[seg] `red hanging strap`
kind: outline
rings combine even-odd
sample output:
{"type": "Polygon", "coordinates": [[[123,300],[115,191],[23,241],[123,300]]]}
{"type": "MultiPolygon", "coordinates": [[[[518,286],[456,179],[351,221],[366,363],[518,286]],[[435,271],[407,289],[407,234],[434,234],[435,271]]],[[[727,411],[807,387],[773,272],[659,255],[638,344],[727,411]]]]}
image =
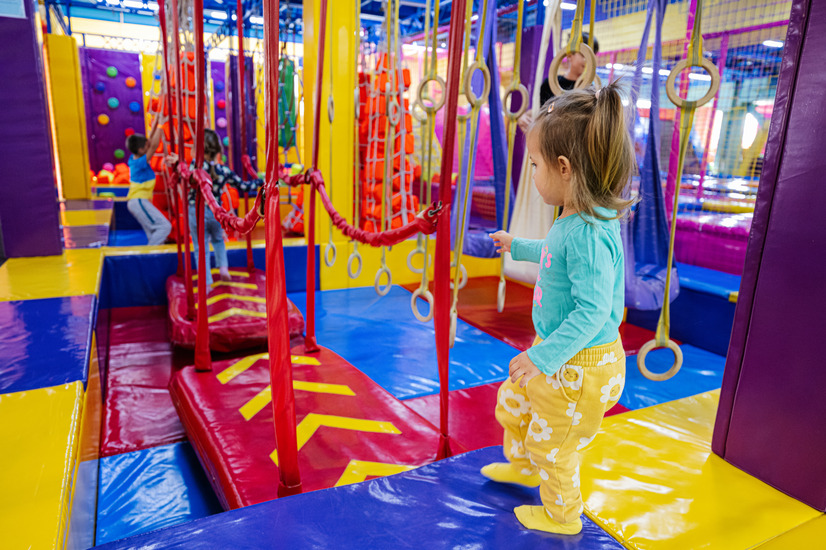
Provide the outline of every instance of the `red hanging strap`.
{"type": "MultiPolygon", "coordinates": [[[[249,172],[249,156],[244,152],[248,144],[246,128],[246,120],[247,108],[245,96],[245,85],[246,83],[245,72],[246,67],[243,37],[244,19],[244,15],[243,0],[237,0],[236,15],[238,42],[238,92],[240,143],[241,161],[243,167],[249,172]]],[[[250,232],[246,232],[247,267],[250,271],[254,269],[254,262],[252,250],[252,237],[250,232]]],[[[249,194],[247,191],[244,195],[245,212],[250,213],[249,200],[249,194]]],[[[257,173],[252,173],[251,178],[257,178],[257,173]]]]}

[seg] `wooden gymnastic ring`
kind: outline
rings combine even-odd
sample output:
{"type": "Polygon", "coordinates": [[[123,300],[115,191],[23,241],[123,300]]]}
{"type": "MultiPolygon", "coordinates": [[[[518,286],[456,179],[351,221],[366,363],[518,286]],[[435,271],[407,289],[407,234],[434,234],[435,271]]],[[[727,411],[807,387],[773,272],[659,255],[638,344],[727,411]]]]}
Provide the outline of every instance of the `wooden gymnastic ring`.
{"type": "Polygon", "coordinates": [[[377,272],[374,283],[374,287],[378,295],[383,296],[387,295],[392,287],[392,275],[390,270],[386,266],[382,266],[377,272]],[[388,281],[384,287],[380,284],[382,273],[386,273],[388,281]]]}
{"type": "MultiPolygon", "coordinates": [[[[411,251],[407,257],[407,265],[410,271],[414,273],[420,274],[423,272],[424,266],[422,268],[418,268],[413,265],[413,259],[416,255],[420,254],[425,255],[425,251],[422,247],[417,247],[411,251]]],[[[423,258],[423,264],[425,261],[423,258]]]]}
{"type": "Polygon", "coordinates": [[[673,340],[667,339],[665,346],[661,345],[655,340],[651,340],[645,343],[639,351],[637,355],[637,366],[641,373],[648,379],[654,381],[663,381],[671,378],[679,372],[683,362],[683,355],[679,346],[673,340]],[[663,373],[653,373],[645,366],[645,358],[650,351],[659,348],[669,348],[674,354],[675,358],[673,363],[669,370],[663,373]]]}
{"type": "Polygon", "coordinates": [[[424,111],[429,114],[434,114],[444,105],[446,98],[446,85],[444,79],[437,75],[422,80],[418,85],[415,103],[424,111]],[[424,91],[429,82],[436,82],[441,88],[442,92],[438,100],[434,100],[434,104],[429,106],[424,104],[424,91]]]}
{"type": "Polygon", "coordinates": [[[261,196],[258,205],[258,215],[262,218],[266,218],[266,197],[265,186],[261,186],[258,190],[258,192],[261,196]]]}
{"type": "MultiPolygon", "coordinates": [[[[467,283],[468,279],[468,274],[466,269],[464,265],[460,263],[459,268],[460,277],[459,282],[459,290],[465,287],[467,283]]],[[[454,282],[451,276],[450,284],[450,288],[453,289],[454,287],[454,282]]],[[[455,263],[450,266],[455,268],[455,263]]]]}
{"type": "Polygon", "coordinates": [[[499,313],[503,312],[505,303],[506,289],[506,282],[503,276],[499,281],[497,293],[497,310],[499,313]]]}
{"type": "Polygon", "coordinates": [[[679,62],[671,69],[666,82],[666,93],[670,101],[680,109],[684,109],[687,101],[679,96],[674,87],[676,78],[684,69],[692,67],[700,67],[706,70],[711,78],[711,84],[709,89],[705,95],[698,100],[693,102],[695,107],[699,107],[707,103],[715,97],[720,85],[720,75],[715,65],[708,59],[703,57],[698,64],[690,64],[689,59],[684,59],[679,62]]]}
{"type": "MultiPolygon", "coordinates": [[[[508,88],[503,99],[503,108],[505,117],[513,121],[517,120],[525,113],[529,106],[529,100],[527,88],[523,84],[519,83],[519,84],[508,88]],[[516,112],[512,112],[508,106],[508,98],[518,92],[521,97],[521,103],[520,107],[516,112]]],[[[511,106],[513,100],[511,98],[511,106]]]]}
{"type": "MultiPolygon", "coordinates": [[[[596,75],[596,58],[592,49],[583,41],[580,45],[579,51],[586,59],[585,71],[577,80],[575,84],[575,89],[579,89],[587,87],[591,85],[596,75]]],[[[561,62],[568,55],[565,48],[556,55],[552,61],[548,72],[549,76],[548,81],[550,87],[555,96],[560,97],[565,91],[559,85],[557,75],[561,62]]]]}
{"type": "Polygon", "coordinates": [[[481,107],[487,99],[490,93],[491,83],[491,78],[489,70],[486,65],[479,61],[476,61],[468,67],[465,73],[464,80],[464,94],[470,104],[472,109],[481,107]],[[472,88],[472,79],[473,73],[477,70],[481,71],[483,76],[483,91],[481,95],[477,97],[472,88]]]}
{"type": "Polygon", "coordinates": [[[327,109],[328,119],[329,123],[332,124],[334,120],[334,101],[333,96],[331,93],[328,97],[327,109]]]}
{"type": "Polygon", "coordinates": [[[326,243],[324,255],[324,262],[327,267],[332,267],[335,263],[337,256],[337,248],[334,242],[330,241],[331,242],[326,243]]]}
{"type": "Polygon", "coordinates": [[[361,273],[363,265],[363,261],[361,255],[356,248],[350,256],[347,264],[348,274],[351,279],[357,278],[361,273]],[[358,268],[354,270],[353,265],[354,261],[357,261],[358,268]]]}
{"type": "Polygon", "coordinates": [[[434,300],[432,293],[427,289],[423,289],[420,287],[413,292],[411,300],[411,308],[416,319],[422,322],[428,322],[433,318],[434,300]],[[417,300],[420,296],[428,302],[429,306],[429,310],[426,316],[421,314],[418,309],[417,300]]]}
{"type": "Polygon", "coordinates": [[[388,118],[390,123],[393,127],[397,127],[401,122],[401,108],[398,102],[394,97],[388,103],[388,118]]]}
{"type": "Polygon", "coordinates": [[[451,310],[450,317],[449,340],[449,347],[453,348],[455,341],[457,326],[457,322],[458,314],[455,308],[451,310]]]}

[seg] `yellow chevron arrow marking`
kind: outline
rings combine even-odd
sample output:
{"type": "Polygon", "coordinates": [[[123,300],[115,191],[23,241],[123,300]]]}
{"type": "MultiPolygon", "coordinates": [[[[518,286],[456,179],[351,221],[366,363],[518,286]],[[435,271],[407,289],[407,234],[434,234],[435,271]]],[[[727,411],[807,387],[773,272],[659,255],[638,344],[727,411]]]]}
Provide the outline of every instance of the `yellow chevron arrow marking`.
{"type": "MultiPolygon", "coordinates": [[[[245,277],[249,278],[251,276],[249,272],[230,270],[229,273],[231,276],[245,277]]],[[[210,270],[212,274],[219,274],[218,268],[210,270]]],[[[198,280],[198,274],[196,273],[192,275],[192,280],[198,280]]]]}
{"type": "MultiPolygon", "coordinates": [[[[355,394],[347,385],[316,383],[301,381],[293,381],[293,387],[295,390],[338,395],[355,396],[355,394]]],[[[271,386],[268,385],[266,388],[257,394],[239,409],[245,420],[249,420],[266,407],[271,401],[271,386]]]]}
{"type": "Polygon", "coordinates": [[[268,353],[262,353],[245,357],[239,360],[227,368],[217,375],[217,379],[224,385],[240,374],[249,368],[257,361],[260,359],[268,359],[268,353]]]}
{"type": "Polygon", "coordinates": [[[361,482],[366,480],[367,476],[372,476],[381,477],[395,474],[414,469],[415,466],[402,465],[374,462],[355,460],[351,460],[346,467],[344,472],[335,485],[336,487],[361,482]]]}
{"type": "MultiPolygon", "coordinates": [[[[240,374],[249,368],[259,359],[269,359],[268,353],[263,353],[244,357],[217,375],[217,379],[224,385],[240,374]]],[[[316,358],[307,356],[292,355],[291,360],[292,364],[319,366],[320,364],[316,358]]]]}
{"type": "MultiPolygon", "coordinates": [[[[211,305],[220,301],[228,299],[264,304],[266,303],[266,299],[264,297],[250,296],[246,296],[227,293],[212,296],[207,299],[207,305],[211,305]]],[[[198,304],[196,303],[195,306],[197,310],[198,304]]]]}
{"type": "MultiPolygon", "coordinates": [[[[304,418],[296,428],[297,436],[297,448],[299,451],[314,434],[318,428],[323,426],[327,427],[374,433],[380,433],[397,435],[402,433],[390,422],[378,421],[370,420],[310,413],[304,418]]],[[[272,452],[270,456],[274,463],[278,465],[277,449],[272,452]]]]}
{"type": "MultiPolygon", "coordinates": [[[[215,288],[219,286],[225,286],[235,288],[250,289],[254,290],[259,287],[255,284],[249,283],[244,283],[229,281],[217,281],[213,283],[212,288],[215,288]]],[[[198,292],[199,290],[197,286],[194,287],[194,292],[198,292]]]]}
{"type": "Polygon", "coordinates": [[[261,312],[238,308],[229,308],[208,318],[208,322],[211,323],[217,322],[237,315],[242,316],[261,318],[266,319],[266,312],[261,312]]]}

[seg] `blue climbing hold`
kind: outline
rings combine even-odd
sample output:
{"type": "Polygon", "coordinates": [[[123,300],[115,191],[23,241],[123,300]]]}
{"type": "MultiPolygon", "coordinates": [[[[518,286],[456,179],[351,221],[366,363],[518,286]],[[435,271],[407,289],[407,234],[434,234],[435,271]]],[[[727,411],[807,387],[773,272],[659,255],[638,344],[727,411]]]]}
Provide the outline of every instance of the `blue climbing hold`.
{"type": "Polygon", "coordinates": [[[133,101],[129,103],[129,110],[133,113],[137,113],[140,111],[141,107],[140,103],[137,101],[133,101]]]}
{"type": "Polygon", "coordinates": [[[97,81],[94,87],[97,92],[101,93],[106,90],[105,89],[105,84],[101,81],[97,81]]]}
{"type": "Polygon", "coordinates": [[[215,81],[214,84],[214,89],[217,91],[223,91],[225,87],[224,82],[222,81],[215,81]]]}

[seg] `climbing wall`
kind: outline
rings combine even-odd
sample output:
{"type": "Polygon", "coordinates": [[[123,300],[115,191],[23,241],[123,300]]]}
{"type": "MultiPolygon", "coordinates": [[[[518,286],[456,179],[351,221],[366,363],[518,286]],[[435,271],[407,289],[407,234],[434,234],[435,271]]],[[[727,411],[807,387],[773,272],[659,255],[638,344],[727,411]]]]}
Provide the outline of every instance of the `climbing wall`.
{"type": "Polygon", "coordinates": [[[90,169],[96,172],[100,171],[106,163],[116,164],[127,160],[129,154],[125,147],[126,137],[132,133],[145,133],[141,78],[141,66],[139,54],[126,52],[81,48],[80,53],[82,76],[87,114],[87,133],[90,162],[90,169]]]}

